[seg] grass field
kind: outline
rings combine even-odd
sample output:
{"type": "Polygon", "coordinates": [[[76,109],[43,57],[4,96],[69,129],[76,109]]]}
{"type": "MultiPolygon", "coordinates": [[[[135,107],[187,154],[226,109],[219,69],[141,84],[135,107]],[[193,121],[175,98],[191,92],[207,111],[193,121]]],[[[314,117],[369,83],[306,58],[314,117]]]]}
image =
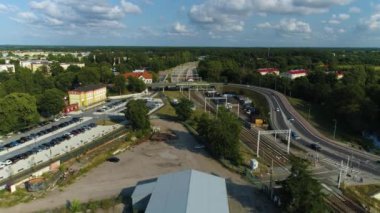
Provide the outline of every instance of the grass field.
{"type": "Polygon", "coordinates": [[[174,99],[179,99],[183,97],[184,97],[184,95],[178,91],[165,91],[165,92],[161,94],[167,96],[165,97],[167,98],[163,99],[165,105],[155,113],[157,116],[165,118],[173,119],[176,117],[176,113],[174,108],[170,103],[171,100],[174,99]]]}

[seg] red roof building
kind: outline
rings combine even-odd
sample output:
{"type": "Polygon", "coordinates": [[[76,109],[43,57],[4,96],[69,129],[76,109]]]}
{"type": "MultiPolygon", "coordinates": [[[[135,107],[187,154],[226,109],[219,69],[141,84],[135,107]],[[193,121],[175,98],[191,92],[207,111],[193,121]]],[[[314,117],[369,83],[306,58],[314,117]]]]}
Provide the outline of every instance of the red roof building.
{"type": "Polygon", "coordinates": [[[303,77],[307,75],[308,71],[304,69],[298,69],[296,70],[289,70],[288,72],[284,73],[284,77],[290,78],[291,79],[295,79],[301,77],[303,77]]]}
{"type": "Polygon", "coordinates": [[[259,68],[261,69],[257,69],[257,73],[258,72],[262,75],[270,74],[279,75],[280,72],[279,71],[277,68],[259,68]]]}
{"type": "Polygon", "coordinates": [[[124,73],[123,75],[127,80],[130,77],[137,78],[143,80],[145,84],[151,84],[153,81],[153,77],[151,73],[147,71],[143,71],[145,72],[132,72],[124,73]]]}

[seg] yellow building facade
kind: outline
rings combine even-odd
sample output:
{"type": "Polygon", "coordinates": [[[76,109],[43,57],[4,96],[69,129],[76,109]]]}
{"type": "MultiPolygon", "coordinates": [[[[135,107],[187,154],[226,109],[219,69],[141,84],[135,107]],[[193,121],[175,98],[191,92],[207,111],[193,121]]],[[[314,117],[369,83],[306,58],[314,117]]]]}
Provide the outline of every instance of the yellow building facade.
{"type": "Polygon", "coordinates": [[[72,90],[68,92],[69,96],[69,104],[73,104],[77,103],[78,104],[80,108],[87,107],[91,106],[92,105],[106,100],[106,95],[107,91],[105,86],[103,85],[90,85],[88,86],[80,87],[74,90],[72,90]]]}

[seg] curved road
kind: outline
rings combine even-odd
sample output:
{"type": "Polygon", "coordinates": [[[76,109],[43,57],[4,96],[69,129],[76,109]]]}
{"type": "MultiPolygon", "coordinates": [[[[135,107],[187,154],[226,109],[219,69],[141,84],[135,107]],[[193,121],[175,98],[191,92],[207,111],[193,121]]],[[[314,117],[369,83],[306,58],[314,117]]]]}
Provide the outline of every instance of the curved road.
{"type": "Polygon", "coordinates": [[[374,155],[370,153],[350,147],[347,145],[337,142],[325,137],[312,126],[292,107],[284,95],[274,90],[260,87],[235,84],[228,84],[228,86],[250,90],[262,94],[267,99],[271,112],[272,125],[274,129],[291,129],[300,135],[302,139],[294,141],[308,147],[312,143],[319,143],[322,148],[321,153],[327,157],[339,163],[344,160],[345,166],[349,157],[352,162],[353,160],[355,166],[360,168],[355,168],[372,174],[380,177],[380,165],[375,161],[380,161],[380,156],[374,155]],[[280,108],[280,112],[275,111],[276,107],[280,108]],[[294,121],[288,121],[288,118],[294,118],[294,121]]]}

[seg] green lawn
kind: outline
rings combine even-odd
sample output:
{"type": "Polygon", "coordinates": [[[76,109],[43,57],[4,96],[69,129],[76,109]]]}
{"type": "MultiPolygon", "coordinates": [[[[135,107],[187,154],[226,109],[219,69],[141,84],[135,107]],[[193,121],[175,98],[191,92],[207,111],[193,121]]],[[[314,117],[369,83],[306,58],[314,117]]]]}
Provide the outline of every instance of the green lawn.
{"type": "Polygon", "coordinates": [[[158,115],[160,117],[166,118],[173,119],[176,117],[176,113],[174,107],[170,104],[170,100],[175,98],[177,99],[181,99],[179,98],[184,97],[184,95],[178,91],[165,91],[163,94],[168,98],[163,100],[165,105],[154,114],[158,115]]]}

